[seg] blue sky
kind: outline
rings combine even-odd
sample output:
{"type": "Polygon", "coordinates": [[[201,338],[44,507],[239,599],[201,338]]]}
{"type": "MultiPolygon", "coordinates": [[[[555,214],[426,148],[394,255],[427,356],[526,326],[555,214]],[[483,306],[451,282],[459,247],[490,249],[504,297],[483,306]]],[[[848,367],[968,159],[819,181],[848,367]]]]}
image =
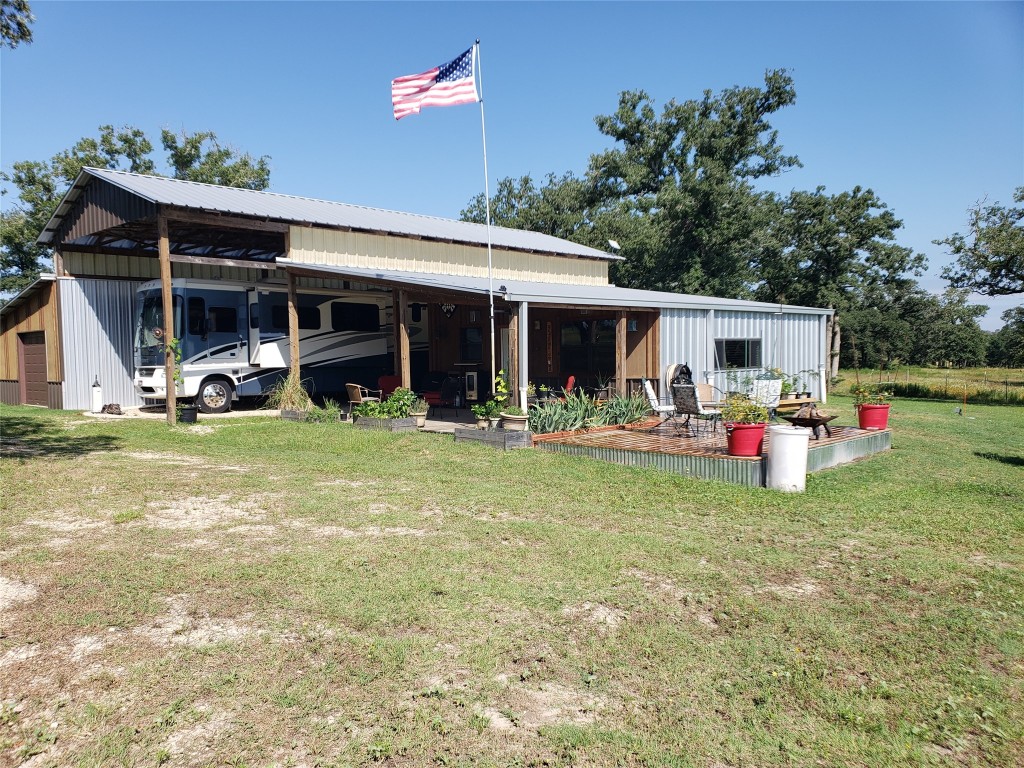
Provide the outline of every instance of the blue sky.
{"type": "MultiPolygon", "coordinates": [[[[105,124],[138,126],[156,140],[161,129],[213,132],[234,147],[271,158],[273,191],[454,218],[483,187],[480,119],[477,105],[429,110],[396,123],[391,115],[389,80],[448,61],[480,38],[491,189],[501,177],[584,171],[590,155],[609,146],[592,119],[614,111],[620,90],[645,89],[657,102],[699,98],[704,90],[762,83],[765,69],[789,68],[795,80],[798,101],[772,119],[786,152],[798,155],[805,166],[765,183],[780,192],[824,185],[830,193],[870,186],[904,222],[899,242],[927,255],[932,268],[921,283],[934,292],[945,287],[937,275],[949,257],[931,241],[965,229],[967,208],[981,198],[1010,204],[1014,188],[1024,184],[1024,3],[665,2],[471,3],[213,2],[63,2],[33,0],[35,43],[0,53],[0,162],[5,170],[17,159],[46,159],[105,124]]],[[[982,327],[998,328],[1000,311],[1021,301],[1019,296],[992,301],[982,327]]]]}

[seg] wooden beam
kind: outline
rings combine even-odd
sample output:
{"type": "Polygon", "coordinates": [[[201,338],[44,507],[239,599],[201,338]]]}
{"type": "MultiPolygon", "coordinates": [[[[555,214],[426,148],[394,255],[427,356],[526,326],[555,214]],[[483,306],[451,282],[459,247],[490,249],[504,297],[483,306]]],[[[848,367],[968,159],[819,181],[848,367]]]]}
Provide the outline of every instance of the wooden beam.
{"type": "Polygon", "coordinates": [[[178,222],[190,223],[218,227],[277,233],[286,233],[290,229],[288,223],[245,218],[240,216],[214,214],[179,208],[168,208],[165,213],[168,219],[178,222]]]}
{"type": "Polygon", "coordinates": [[[287,286],[288,320],[290,356],[290,372],[297,382],[300,377],[300,357],[297,303],[297,283],[295,275],[287,269],[287,286]]]}
{"type": "Polygon", "coordinates": [[[243,268],[269,270],[275,270],[279,268],[274,262],[233,259],[226,259],[214,257],[198,256],[193,256],[178,254],[171,254],[170,258],[172,262],[206,265],[243,268]]]}
{"type": "Polygon", "coordinates": [[[411,389],[411,364],[409,330],[408,323],[408,295],[406,291],[399,289],[394,292],[394,314],[397,337],[396,342],[396,371],[401,377],[401,386],[411,389]]]}
{"type": "Polygon", "coordinates": [[[175,379],[176,365],[175,354],[171,342],[175,339],[173,309],[172,280],[167,219],[159,212],[157,218],[158,242],[158,252],[161,280],[164,346],[165,352],[165,376],[166,392],[165,403],[167,423],[172,426],[176,423],[176,384],[175,379]]]}
{"type": "Polygon", "coordinates": [[[511,395],[511,402],[525,409],[526,404],[521,402],[519,384],[519,372],[520,368],[519,353],[519,319],[518,312],[512,312],[509,319],[508,334],[509,358],[509,370],[507,379],[511,395]]]}
{"type": "Polygon", "coordinates": [[[625,396],[627,392],[626,368],[627,346],[627,315],[625,311],[619,311],[617,315],[615,331],[615,356],[616,378],[616,392],[621,396],[625,396]]]}

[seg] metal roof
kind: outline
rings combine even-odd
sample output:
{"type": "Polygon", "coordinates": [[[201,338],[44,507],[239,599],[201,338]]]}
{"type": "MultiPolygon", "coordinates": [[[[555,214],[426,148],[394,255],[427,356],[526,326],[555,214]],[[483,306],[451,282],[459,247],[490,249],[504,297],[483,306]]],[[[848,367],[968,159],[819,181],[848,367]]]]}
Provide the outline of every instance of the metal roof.
{"type": "MultiPolygon", "coordinates": [[[[630,289],[609,285],[571,285],[502,279],[493,279],[494,294],[511,302],[527,302],[537,304],[568,304],[584,306],[625,307],[667,309],[703,309],[823,315],[829,315],[833,312],[827,309],[676,293],[630,289]]],[[[279,257],[276,264],[305,269],[328,275],[340,276],[370,283],[378,282],[402,284],[429,290],[450,291],[488,296],[490,281],[485,277],[474,277],[312,264],[279,257]]]]}
{"type": "MultiPolygon", "coordinates": [[[[93,178],[105,181],[155,204],[283,222],[303,226],[317,226],[486,246],[488,238],[487,225],[268,192],[229,187],[119,171],[86,167],[80,173],[38,238],[38,244],[51,244],[56,232],[76,201],[93,178]]],[[[563,239],[541,233],[491,226],[492,247],[605,260],[621,260],[621,257],[563,239]]]]}
{"type": "Polygon", "coordinates": [[[24,302],[42,284],[56,281],[56,275],[52,273],[41,273],[36,279],[0,306],[0,315],[5,314],[24,302]]]}

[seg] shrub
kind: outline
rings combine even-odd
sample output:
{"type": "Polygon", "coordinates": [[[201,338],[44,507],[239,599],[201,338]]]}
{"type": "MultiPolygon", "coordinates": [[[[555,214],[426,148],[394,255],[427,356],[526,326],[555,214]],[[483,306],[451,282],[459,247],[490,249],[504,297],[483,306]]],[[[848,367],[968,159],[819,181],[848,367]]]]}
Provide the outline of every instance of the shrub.
{"type": "Polygon", "coordinates": [[[369,401],[358,404],[352,411],[357,415],[372,418],[390,419],[407,418],[410,414],[411,407],[417,396],[410,390],[400,386],[386,399],[382,401],[369,401]]]}

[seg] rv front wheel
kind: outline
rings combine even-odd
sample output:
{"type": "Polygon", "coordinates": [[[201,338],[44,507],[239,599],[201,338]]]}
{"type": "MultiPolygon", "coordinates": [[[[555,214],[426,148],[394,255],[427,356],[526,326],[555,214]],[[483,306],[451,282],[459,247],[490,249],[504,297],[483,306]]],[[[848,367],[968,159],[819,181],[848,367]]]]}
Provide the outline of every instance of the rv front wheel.
{"type": "Polygon", "coordinates": [[[220,379],[210,379],[202,382],[196,402],[203,413],[222,413],[228,411],[231,403],[232,391],[231,385],[226,380],[220,379]]]}

